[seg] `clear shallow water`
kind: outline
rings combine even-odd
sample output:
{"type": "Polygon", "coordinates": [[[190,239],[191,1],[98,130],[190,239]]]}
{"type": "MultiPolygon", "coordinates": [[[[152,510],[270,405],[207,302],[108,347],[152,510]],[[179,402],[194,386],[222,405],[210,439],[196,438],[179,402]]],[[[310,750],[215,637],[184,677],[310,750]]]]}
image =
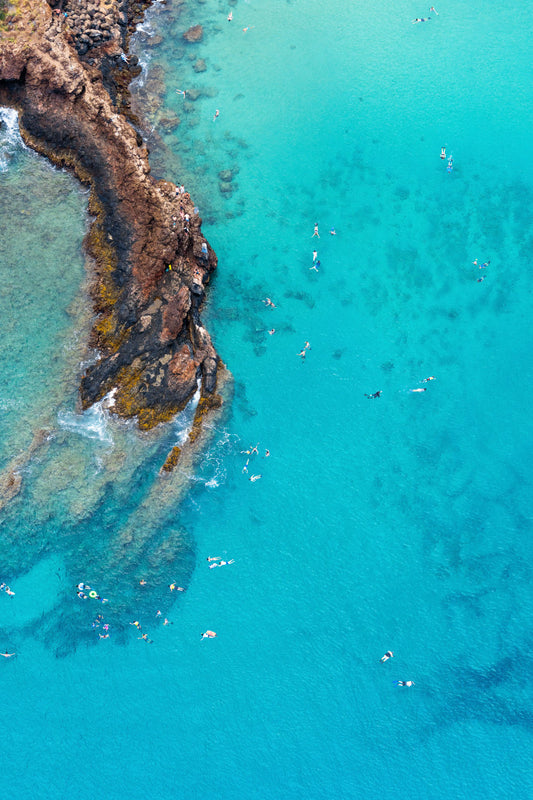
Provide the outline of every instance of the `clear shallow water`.
{"type": "MultiPolygon", "coordinates": [[[[190,187],[221,263],[204,317],[235,379],[235,399],[199,468],[188,476],[191,490],[180,506],[174,482],[158,483],[157,468],[179,433],[173,426],[148,440],[100,415],[75,418],[75,382],[45,396],[44,413],[55,422],[52,441],[32,456],[21,494],[6,508],[0,532],[6,577],[17,597],[0,596],[3,640],[20,655],[3,665],[4,706],[12,735],[5,743],[6,782],[14,796],[68,795],[81,790],[95,797],[154,796],[253,798],[381,797],[386,788],[401,798],[525,798],[531,796],[531,469],[527,387],[531,381],[529,324],[532,181],[527,149],[532,107],[527,32],[517,6],[447,4],[428,25],[409,24],[425,10],[413,3],[320,7],[302,2],[239,3],[229,24],[224,3],[189,4],[181,17],[158,7],[149,24],[166,37],[151,53],[150,68],[164,67],[164,101],[183,121],[153,158],[157,169],[190,187]],[[79,604],[71,586],[85,579],[111,600],[107,606],[79,604]],[[180,32],[198,21],[205,25],[205,42],[184,47],[180,32]],[[219,193],[219,170],[234,169],[236,189],[228,199],[219,193]],[[207,87],[188,113],[174,89],[207,87]],[[90,621],[101,611],[111,626],[110,640],[98,640],[90,621]],[[248,471],[264,477],[252,484],[242,472],[247,445],[261,442],[248,471]],[[230,568],[207,570],[208,554],[237,559],[230,568]],[[132,619],[139,619],[155,644],[137,641],[132,619]],[[438,156],[445,142],[456,166],[450,175],[438,156]],[[172,579],[188,588],[175,602],[167,588],[172,579]],[[492,261],[482,284],[473,259],[492,261]],[[423,395],[410,393],[428,375],[437,376],[423,395]],[[395,689],[394,679],[414,679],[412,690],[395,689]],[[315,246],[322,264],[319,273],[309,270],[315,246]],[[200,642],[200,631],[217,630],[218,639],[200,642]],[[312,345],[304,364],[297,355],[307,339],[312,345]],[[381,666],[378,658],[391,647],[396,658],[381,666]],[[198,57],[207,62],[204,74],[191,70],[198,57]],[[174,623],[157,625],[157,608],[174,623]],[[363,395],[380,389],[383,397],[369,402],[363,395]],[[277,309],[264,308],[263,297],[272,297],[277,309]],[[317,220],[322,237],[310,238],[317,220]]],[[[75,259],[83,231],[82,200],[66,177],[42,167],[41,192],[63,179],[72,240],[55,240],[75,259]]],[[[40,339],[54,354],[59,373],[68,375],[71,337],[83,329],[76,319],[59,340],[42,323],[52,312],[42,307],[40,339]]],[[[1,178],[13,194],[41,161],[21,154],[1,178]]],[[[30,355],[24,351],[14,363],[31,374],[30,355]]],[[[71,275],[73,297],[83,275],[71,275]]],[[[47,266],[52,282],[60,261],[47,266]]],[[[13,380],[3,400],[17,395],[13,380]]],[[[45,379],[58,385],[51,366],[45,379]]]]}

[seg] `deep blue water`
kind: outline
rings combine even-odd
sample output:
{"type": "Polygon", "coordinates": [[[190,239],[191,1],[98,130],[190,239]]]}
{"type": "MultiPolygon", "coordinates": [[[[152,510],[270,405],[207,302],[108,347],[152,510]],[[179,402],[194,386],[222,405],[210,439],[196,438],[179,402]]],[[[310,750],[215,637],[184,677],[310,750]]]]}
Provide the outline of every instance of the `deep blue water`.
{"type": "Polygon", "coordinates": [[[157,5],[134,45],[148,67],[137,90],[139,104],[151,99],[154,172],[187,184],[220,261],[203,318],[234,378],[234,395],[200,463],[162,482],[157,468],[187,425],[186,416],[149,438],[95,410],[76,415],[76,389],[87,326],[82,248],[86,196],[67,175],[54,171],[10,137],[3,145],[1,267],[2,353],[0,459],[23,475],[21,492],[0,512],[1,575],[16,592],[14,599],[0,593],[0,649],[18,653],[2,667],[4,784],[11,797],[182,798],[378,798],[392,791],[400,800],[528,798],[532,795],[531,518],[530,325],[533,174],[529,155],[532,118],[531,46],[522,4],[446,2],[428,24],[410,24],[428,11],[412,1],[319,5],[311,0],[223,3],[210,1],[178,9],[157,5]],[[79,602],[73,586],[87,580],[110,602],[79,602]],[[204,25],[204,41],[184,46],[180,34],[196,22],[204,25]],[[234,192],[220,193],[218,172],[232,169],[234,192]],[[111,627],[103,641],[90,624],[100,612],[111,627]],[[172,110],[182,122],[170,135],[159,123],[172,110]],[[209,570],[207,556],[235,558],[231,566],[209,570]],[[198,100],[183,100],[174,89],[201,89],[198,100]],[[43,427],[49,435],[27,455],[34,433],[43,427]],[[139,620],[154,644],[138,640],[133,620],[139,620]],[[454,159],[451,173],[439,156],[443,144],[454,159]],[[187,589],[178,596],[167,588],[173,580],[187,589]],[[163,43],[151,48],[149,37],[162,31],[163,43]],[[199,640],[206,628],[218,632],[215,640],[199,640]],[[393,686],[397,679],[416,681],[410,689],[393,686]],[[258,442],[245,474],[246,449],[258,442]],[[391,648],[395,657],[382,665],[378,658],[391,648]],[[297,355],[307,340],[311,346],[304,361],[297,355]],[[316,247],[321,268],[311,270],[316,247]]]}

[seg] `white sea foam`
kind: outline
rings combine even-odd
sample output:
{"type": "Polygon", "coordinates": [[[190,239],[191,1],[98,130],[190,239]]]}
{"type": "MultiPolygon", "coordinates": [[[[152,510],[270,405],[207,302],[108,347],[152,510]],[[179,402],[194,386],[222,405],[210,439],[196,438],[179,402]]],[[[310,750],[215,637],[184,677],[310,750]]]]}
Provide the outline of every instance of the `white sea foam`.
{"type": "Polygon", "coordinates": [[[61,428],[77,434],[89,439],[98,440],[103,443],[113,445],[113,438],[109,426],[109,417],[107,411],[109,400],[105,398],[80,414],[69,411],[58,413],[58,422],[61,428]]]}
{"type": "Polygon", "coordinates": [[[199,380],[197,384],[197,389],[195,393],[184,410],[178,415],[176,417],[173,423],[176,434],[176,445],[180,447],[185,443],[191,430],[195,412],[200,398],[201,388],[201,383],[199,380]]]}
{"type": "Polygon", "coordinates": [[[18,112],[10,108],[0,107],[0,118],[1,122],[0,129],[0,172],[6,172],[9,168],[10,162],[13,156],[18,150],[27,149],[22,140],[19,129],[18,120],[18,112]]]}

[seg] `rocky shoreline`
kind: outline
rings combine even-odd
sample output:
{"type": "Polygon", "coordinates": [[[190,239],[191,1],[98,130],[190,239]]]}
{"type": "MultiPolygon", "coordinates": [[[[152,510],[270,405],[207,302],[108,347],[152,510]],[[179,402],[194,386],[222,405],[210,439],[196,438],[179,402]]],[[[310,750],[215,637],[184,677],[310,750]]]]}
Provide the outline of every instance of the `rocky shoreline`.
{"type": "MultiPolygon", "coordinates": [[[[129,37],[149,3],[111,0],[0,0],[5,9],[0,19],[0,104],[17,108],[24,142],[59,166],[71,169],[80,180],[91,187],[89,209],[92,220],[85,247],[93,262],[91,293],[96,317],[89,343],[100,355],[81,379],[80,394],[83,409],[104,398],[115,413],[126,418],[136,417],[141,428],[147,430],[162,421],[169,420],[187,404],[201,382],[201,397],[192,431],[195,437],[205,415],[222,404],[218,391],[228,375],[199,316],[208,280],[218,261],[202,233],[200,217],[187,191],[167,181],[157,181],[151,176],[147,150],[130,109],[129,82],[140,70],[135,59],[127,56],[129,37]]],[[[172,469],[180,453],[172,453],[164,470],[172,469]]]]}

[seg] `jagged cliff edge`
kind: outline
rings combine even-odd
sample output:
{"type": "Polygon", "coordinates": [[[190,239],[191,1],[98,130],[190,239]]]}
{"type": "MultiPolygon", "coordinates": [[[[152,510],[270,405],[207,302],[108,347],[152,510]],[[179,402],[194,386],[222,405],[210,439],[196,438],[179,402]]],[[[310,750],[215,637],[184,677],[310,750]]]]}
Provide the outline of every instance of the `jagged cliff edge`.
{"type": "MultiPolygon", "coordinates": [[[[117,2],[113,0],[80,0],[76,4],[78,18],[73,27],[62,8],[52,9],[45,0],[0,0],[5,12],[0,17],[0,104],[17,108],[24,142],[59,166],[70,168],[90,189],[89,211],[93,218],[85,245],[95,265],[91,291],[96,317],[89,342],[101,355],[81,379],[80,393],[84,409],[113,391],[113,411],[122,417],[136,417],[144,430],[170,419],[188,403],[201,379],[201,394],[191,438],[197,438],[203,416],[223,403],[219,391],[228,376],[199,317],[208,278],[217,265],[216,257],[201,231],[201,221],[188,193],[180,194],[174,184],[151,177],[147,150],[130,114],[128,84],[139,69],[124,60],[130,33],[149,2],[117,2]],[[79,30],[84,16],[95,32],[92,39],[79,30]]],[[[164,468],[171,470],[180,454],[174,450],[164,468]]]]}

